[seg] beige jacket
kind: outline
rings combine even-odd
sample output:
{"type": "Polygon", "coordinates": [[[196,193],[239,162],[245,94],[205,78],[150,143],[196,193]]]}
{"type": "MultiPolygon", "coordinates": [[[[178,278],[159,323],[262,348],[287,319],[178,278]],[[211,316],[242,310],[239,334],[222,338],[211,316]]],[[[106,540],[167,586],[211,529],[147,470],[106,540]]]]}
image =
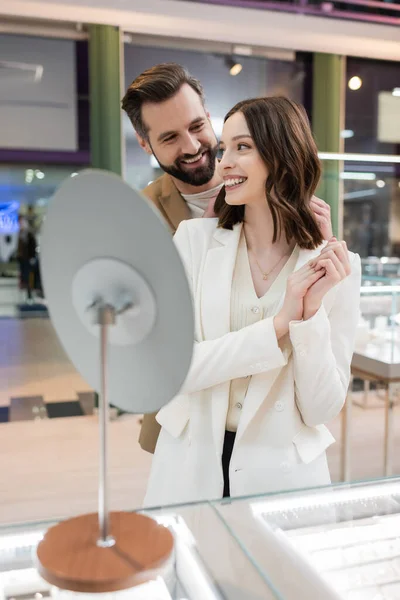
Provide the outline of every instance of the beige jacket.
{"type": "Polygon", "coordinates": [[[176,187],[172,178],[167,174],[165,174],[157,179],[144,189],[142,193],[153,203],[160,212],[173,233],[175,232],[181,222],[191,218],[190,210],[187,204],[176,187]]]}

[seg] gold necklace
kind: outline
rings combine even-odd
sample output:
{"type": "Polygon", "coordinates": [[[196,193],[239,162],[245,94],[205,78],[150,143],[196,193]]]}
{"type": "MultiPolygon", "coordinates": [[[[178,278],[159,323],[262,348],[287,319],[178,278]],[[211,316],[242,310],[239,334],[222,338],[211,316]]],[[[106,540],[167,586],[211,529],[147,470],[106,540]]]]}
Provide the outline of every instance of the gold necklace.
{"type": "Polygon", "coordinates": [[[243,227],[243,232],[245,239],[245,241],[248,252],[252,252],[253,255],[257,265],[262,275],[263,279],[263,280],[267,280],[269,276],[276,268],[279,264],[285,257],[289,256],[291,252],[289,252],[279,259],[279,260],[271,270],[267,272],[264,272],[260,265],[254,252],[248,247],[245,230],[243,227]]]}
{"type": "Polygon", "coordinates": [[[282,257],[279,260],[271,270],[267,272],[264,272],[261,267],[254,252],[253,251],[253,255],[257,265],[263,277],[263,280],[267,280],[269,276],[276,268],[283,259],[289,255],[287,254],[286,254],[282,257]]]}

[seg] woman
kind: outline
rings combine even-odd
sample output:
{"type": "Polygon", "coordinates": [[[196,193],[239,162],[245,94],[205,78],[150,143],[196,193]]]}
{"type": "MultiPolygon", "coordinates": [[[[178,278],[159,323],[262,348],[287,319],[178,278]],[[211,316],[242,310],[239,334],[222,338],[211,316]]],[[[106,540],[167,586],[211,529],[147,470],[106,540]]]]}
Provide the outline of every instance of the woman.
{"type": "Polygon", "coordinates": [[[154,456],[145,502],[146,506],[252,494],[329,484],[330,478],[325,451],[334,440],[325,425],[339,413],[345,401],[359,309],[360,257],[348,252],[345,243],[334,238],[324,243],[310,206],[320,175],[320,163],[305,111],[289,99],[272,97],[245,101],[236,105],[225,118],[221,144],[222,157],[219,168],[225,184],[216,202],[217,219],[199,219],[183,222],[174,237],[185,266],[193,294],[196,325],[196,341],[192,365],[180,395],[158,412],[157,419],[162,428],[154,456]]]}

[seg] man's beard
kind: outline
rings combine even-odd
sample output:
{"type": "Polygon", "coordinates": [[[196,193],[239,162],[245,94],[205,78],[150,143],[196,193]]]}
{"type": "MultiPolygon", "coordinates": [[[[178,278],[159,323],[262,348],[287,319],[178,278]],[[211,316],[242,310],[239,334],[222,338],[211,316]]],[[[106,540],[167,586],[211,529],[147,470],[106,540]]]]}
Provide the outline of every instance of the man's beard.
{"type": "Polygon", "coordinates": [[[160,167],[164,172],[184,183],[197,187],[204,185],[210,182],[214,176],[216,165],[216,159],[218,151],[218,146],[213,147],[210,145],[203,145],[195,155],[182,155],[171,165],[163,165],[159,160],[153,150],[153,153],[158,162],[160,167]],[[185,169],[184,164],[182,164],[182,160],[188,160],[200,153],[206,153],[207,160],[206,164],[194,169],[185,169]]]}

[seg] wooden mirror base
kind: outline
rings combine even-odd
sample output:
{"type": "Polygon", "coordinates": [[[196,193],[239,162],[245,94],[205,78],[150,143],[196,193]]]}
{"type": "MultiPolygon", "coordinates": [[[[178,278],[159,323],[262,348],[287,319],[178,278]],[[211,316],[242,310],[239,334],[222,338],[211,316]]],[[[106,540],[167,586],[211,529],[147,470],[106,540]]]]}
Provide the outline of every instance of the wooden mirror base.
{"type": "Polygon", "coordinates": [[[115,544],[110,547],[102,547],[98,546],[99,532],[98,513],[80,516],[60,523],[48,530],[37,548],[38,570],[41,576],[49,583],[62,589],[85,593],[96,593],[109,592],[132,588],[156,577],[161,569],[166,568],[173,558],[174,540],[172,533],[153,519],[142,514],[119,512],[111,512],[109,518],[110,534],[115,540],[115,544]]]}

